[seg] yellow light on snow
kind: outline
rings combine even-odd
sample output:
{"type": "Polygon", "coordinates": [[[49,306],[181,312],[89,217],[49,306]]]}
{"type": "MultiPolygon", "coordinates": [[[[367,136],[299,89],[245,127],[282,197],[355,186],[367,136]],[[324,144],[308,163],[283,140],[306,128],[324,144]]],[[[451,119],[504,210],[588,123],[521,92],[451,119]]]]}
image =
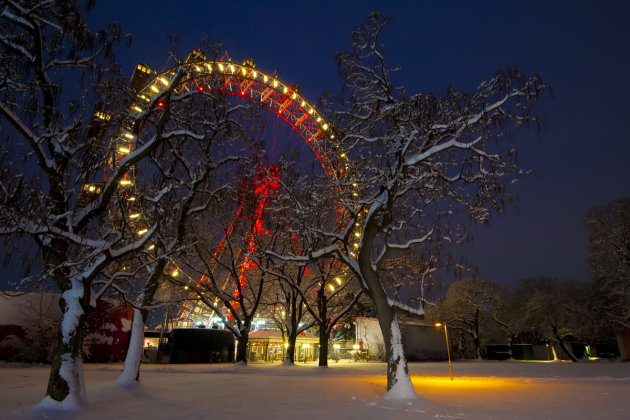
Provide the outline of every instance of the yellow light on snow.
{"type": "Polygon", "coordinates": [[[151,88],[151,90],[155,92],[156,93],[160,92],[159,91],[159,89],[154,85],[152,85],[151,88]]]}
{"type": "Polygon", "coordinates": [[[169,84],[169,82],[166,78],[162,77],[159,78],[159,79],[161,83],[163,83],[165,86],[169,84]]]}

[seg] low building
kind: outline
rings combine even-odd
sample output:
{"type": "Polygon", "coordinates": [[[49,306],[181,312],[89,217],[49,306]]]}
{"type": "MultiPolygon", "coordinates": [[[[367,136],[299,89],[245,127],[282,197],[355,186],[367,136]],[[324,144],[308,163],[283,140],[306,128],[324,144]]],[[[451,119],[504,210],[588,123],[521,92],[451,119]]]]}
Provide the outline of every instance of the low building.
{"type": "MultiPolygon", "coordinates": [[[[33,362],[49,362],[56,340],[62,315],[58,304],[60,295],[56,293],[40,292],[7,297],[3,295],[0,298],[0,360],[9,360],[33,362]]],[[[124,360],[128,348],[133,308],[118,301],[101,299],[88,316],[83,349],[85,362],[107,362],[124,360]]]]}
{"type": "MultiPolygon", "coordinates": [[[[250,333],[248,341],[248,360],[251,362],[264,362],[283,361],[287,345],[285,338],[280,330],[272,330],[260,329],[250,333]]],[[[318,360],[319,348],[319,338],[307,332],[303,332],[298,335],[296,341],[295,362],[305,362],[318,360]]]]}
{"type": "MultiPolygon", "coordinates": [[[[399,321],[406,356],[409,361],[420,361],[447,360],[446,344],[443,330],[432,325],[426,325],[425,323],[408,321],[399,321]]],[[[356,317],[355,321],[356,333],[356,357],[368,361],[385,361],[385,350],[383,337],[377,318],[356,317]]]]}

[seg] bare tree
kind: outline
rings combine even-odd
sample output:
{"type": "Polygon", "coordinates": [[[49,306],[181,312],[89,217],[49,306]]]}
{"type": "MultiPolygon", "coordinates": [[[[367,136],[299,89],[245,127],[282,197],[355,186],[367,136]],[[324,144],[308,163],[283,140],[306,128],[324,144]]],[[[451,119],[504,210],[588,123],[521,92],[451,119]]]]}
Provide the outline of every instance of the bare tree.
{"type": "Polygon", "coordinates": [[[630,198],[623,198],[592,209],[587,214],[585,224],[590,229],[591,233],[588,243],[590,254],[589,259],[592,270],[592,275],[597,285],[599,294],[603,299],[603,306],[610,317],[620,327],[630,327],[630,198]]]}
{"type": "Polygon", "coordinates": [[[473,343],[475,358],[482,360],[482,354],[480,340],[480,331],[488,330],[494,322],[494,318],[501,308],[501,300],[502,292],[500,286],[486,280],[475,278],[467,278],[455,282],[450,287],[443,301],[438,304],[437,313],[438,321],[446,323],[450,329],[460,331],[470,338],[473,343]]]}
{"type": "Polygon", "coordinates": [[[597,331],[593,326],[592,317],[597,314],[590,310],[588,302],[592,290],[590,285],[571,280],[560,280],[544,277],[537,277],[521,280],[513,293],[518,304],[513,308],[514,323],[520,335],[529,335],[533,341],[557,343],[568,357],[573,361],[578,361],[580,355],[574,354],[570,345],[572,341],[590,340],[597,331]]]}
{"type": "MultiPolygon", "coordinates": [[[[307,264],[288,264],[283,261],[276,261],[264,271],[275,281],[264,299],[267,309],[266,313],[282,331],[287,343],[284,364],[292,365],[295,361],[296,342],[298,335],[315,325],[315,319],[308,317],[309,313],[306,308],[306,297],[303,291],[311,285],[311,280],[307,264]]],[[[281,253],[290,249],[295,249],[292,239],[284,238],[282,242],[284,246],[274,248],[274,254],[279,251],[281,253]]]]}
{"type": "MultiPolygon", "coordinates": [[[[246,133],[235,115],[244,107],[230,105],[215,91],[203,95],[189,96],[185,99],[171,102],[169,111],[171,115],[169,125],[186,131],[186,136],[167,141],[163,153],[152,159],[158,171],[147,188],[165,192],[163,199],[159,202],[155,213],[159,224],[151,248],[142,253],[143,260],[131,278],[135,282],[141,281],[142,285],[116,289],[136,306],[130,347],[123,372],[118,382],[123,383],[138,379],[144,327],[149,315],[149,309],[156,305],[155,296],[159,286],[170,273],[177,272],[177,261],[199,246],[200,237],[197,226],[201,217],[214,210],[234,182],[231,175],[235,163],[241,159],[239,148],[246,133]],[[140,292],[135,298],[130,298],[129,291],[140,292]]],[[[105,286],[111,285],[111,279],[106,279],[105,286]]]]}
{"type": "MultiPolygon", "coordinates": [[[[506,132],[511,128],[539,122],[535,115],[534,102],[546,87],[538,77],[526,78],[517,69],[501,70],[470,93],[450,87],[445,95],[419,94],[410,95],[393,83],[394,72],[387,66],[379,38],[388,20],[374,12],[366,23],[352,33],[353,49],[337,54],[338,67],[344,80],[344,96],[333,118],[335,137],[339,140],[333,149],[339,159],[335,181],[339,206],[344,208],[343,228],[320,233],[329,239],[327,245],[299,256],[285,256],[286,260],[307,260],[334,253],[356,275],[363,290],[374,302],[385,343],[387,366],[387,398],[415,398],[402,346],[402,340],[396,312],[422,316],[422,306],[409,304],[404,294],[396,295],[382,274],[386,262],[392,253],[417,248],[418,254],[427,256],[428,272],[439,264],[430,257],[439,256],[442,246],[460,241],[450,224],[458,213],[476,223],[488,223],[492,210],[501,211],[510,198],[506,186],[516,181],[523,173],[516,159],[516,151],[507,145],[506,132]]],[[[415,286],[421,288],[426,277],[419,277],[415,286]]],[[[423,295],[416,289],[415,296],[423,295]]]]}
{"type": "Polygon", "coordinates": [[[260,258],[272,258],[275,263],[267,273],[281,283],[275,286],[286,316],[279,320],[277,310],[274,316],[288,334],[288,362],[294,362],[295,339],[299,332],[313,325],[317,325],[319,329],[319,366],[327,366],[329,342],[332,331],[340,320],[349,312],[363,293],[354,275],[333,255],[309,261],[287,262],[281,255],[302,255],[326,243],[320,232],[324,231],[331,221],[323,208],[334,206],[330,187],[327,178],[312,174],[300,177],[289,160],[281,160],[282,178],[277,181],[281,186],[276,198],[268,211],[276,224],[276,240],[273,247],[263,250],[260,258]],[[293,203],[311,200],[319,206],[294,207],[293,203]],[[299,321],[307,312],[311,321],[299,326],[299,321]]]}
{"type": "Polygon", "coordinates": [[[177,189],[172,177],[165,176],[160,188],[137,189],[133,184],[149,186],[162,168],[157,165],[159,154],[178,149],[178,143],[185,139],[204,141],[207,135],[177,124],[170,117],[176,103],[187,104],[193,92],[174,91],[194,68],[181,64],[176,66],[150,96],[140,96],[128,89],[111,53],[120,41],[120,28],[116,25],[93,33],[88,30],[79,5],[73,1],[50,1],[36,2],[2,1],[0,21],[0,108],[2,135],[0,232],[13,255],[19,253],[25,238],[38,246],[42,272],[24,280],[51,280],[61,292],[62,321],[53,358],[45,402],[67,409],[81,405],[85,398],[82,370],[81,351],[87,315],[99,294],[124,277],[114,266],[147,249],[158,230],[160,205],[177,189]],[[94,184],[97,179],[105,179],[104,183],[94,184]],[[98,279],[97,294],[93,289],[98,279]]]}
{"type": "MultiPolygon", "coordinates": [[[[191,317],[197,307],[203,312],[212,316],[218,316],[238,341],[236,361],[246,363],[248,340],[255,316],[258,314],[262,299],[268,288],[269,283],[263,267],[270,262],[254,258],[258,248],[265,248],[269,239],[257,218],[260,207],[251,201],[268,200],[273,191],[255,193],[256,187],[250,191],[233,188],[230,194],[223,194],[219,206],[215,206],[213,214],[202,214],[190,227],[192,234],[189,239],[193,245],[190,250],[183,252],[177,259],[182,275],[172,276],[171,282],[185,286],[196,298],[188,304],[187,311],[191,317]],[[252,198],[249,193],[257,196],[252,198]]],[[[264,174],[254,173],[250,176],[264,178],[264,174]]],[[[264,179],[258,178],[261,185],[265,183],[264,179]]]]}

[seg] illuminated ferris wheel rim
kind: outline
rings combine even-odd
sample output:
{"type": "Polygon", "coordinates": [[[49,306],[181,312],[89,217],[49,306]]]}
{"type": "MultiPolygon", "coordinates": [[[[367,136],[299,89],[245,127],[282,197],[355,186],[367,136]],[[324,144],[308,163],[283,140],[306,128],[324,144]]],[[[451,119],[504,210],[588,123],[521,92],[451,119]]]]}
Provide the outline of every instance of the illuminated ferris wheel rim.
{"type": "MultiPolygon", "coordinates": [[[[142,63],[138,64],[129,86],[137,92],[136,101],[130,108],[131,120],[135,120],[140,114],[150,112],[155,106],[164,107],[165,103],[159,100],[169,89],[177,94],[188,93],[202,93],[216,89],[216,85],[210,86],[208,81],[220,81],[223,85],[219,90],[224,93],[239,96],[261,104],[281,117],[298,132],[315,153],[328,177],[347,180],[349,165],[348,157],[337,150],[334,128],[300,93],[299,87],[282,82],[276,75],[260,71],[252,60],[245,60],[243,64],[237,64],[229,60],[208,60],[197,50],[192,50],[185,62],[161,72],[155,72],[142,63]]],[[[122,129],[112,140],[113,157],[109,162],[114,166],[134,150],[138,140],[130,129],[122,129]]],[[[129,218],[140,237],[148,232],[148,227],[141,221],[143,212],[140,203],[133,203],[135,199],[132,190],[128,190],[129,218]]],[[[119,182],[123,190],[135,186],[133,166],[119,182]]],[[[96,117],[100,119],[109,119],[106,113],[97,113],[96,117]]],[[[352,181],[352,188],[358,188],[357,183],[352,181]]],[[[352,243],[355,249],[359,243],[352,243]]],[[[358,196],[356,191],[353,196],[358,196]]]]}
{"type": "MultiPolygon", "coordinates": [[[[245,98],[261,104],[281,117],[292,126],[313,150],[328,176],[342,177],[347,168],[346,155],[336,153],[336,139],[334,128],[309,101],[302,96],[297,85],[284,83],[276,75],[260,71],[252,60],[248,59],[241,64],[237,64],[229,60],[206,60],[199,51],[193,50],[184,63],[159,73],[153,71],[144,64],[138,64],[134,75],[141,73],[145,82],[137,91],[137,101],[130,107],[130,111],[136,114],[144,112],[163,94],[180,70],[184,72],[184,77],[178,82],[175,90],[179,93],[196,92],[202,93],[217,89],[206,82],[218,80],[222,82],[221,92],[245,98]]],[[[131,141],[124,151],[133,149],[131,141]]],[[[128,140],[133,138],[127,133],[128,140]]],[[[158,101],[158,105],[165,105],[158,101]]]]}
{"type": "MultiPolygon", "coordinates": [[[[137,64],[130,86],[137,92],[136,101],[130,108],[131,120],[137,119],[140,114],[149,112],[156,106],[160,108],[166,105],[159,99],[170,90],[176,94],[189,93],[203,93],[207,91],[217,90],[216,83],[210,86],[209,81],[222,83],[221,92],[242,97],[261,104],[281,117],[298,132],[315,153],[328,177],[339,179],[347,178],[349,166],[348,157],[337,150],[334,128],[301,94],[297,86],[284,83],[275,75],[259,71],[252,60],[247,60],[242,64],[237,64],[229,60],[206,60],[199,51],[193,50],[184,63],[159,73],[153,71],[145,64],[137,64]],[[134,78],[139,76],[134,87],[134,78]]],[[[135,148],[137,139],[131,130],[122,129],[113,141],[113,158],[110,162],[114,166],[135,148]]],[[[138,236],[142,236],[148,232],[148,227],[139,219],[143,219],[140,202],[133,206],[134,196],[129,194],[126,199],[131,201],[128,216],[135,228],[138,236]]],[[[122,188],[129,186],[133,188],[134,180],[133,167],[119,183],[122,188]]],[[[169,259],[168,270],[173,277],[184,274],[175,261],[169,259]]],[[[356,250],[360,234],[354,231],[352,245],[356,250]]],[[[357,184],[353,182],[351,187],[358,188],[357,184]]],[[[103,114],[97,118],[107,117],[103,114]]],[[[354,191],[353,196],[359,195],[354,191]]],[[[153,244],[148,249],[153,249],[153,244]]]]}

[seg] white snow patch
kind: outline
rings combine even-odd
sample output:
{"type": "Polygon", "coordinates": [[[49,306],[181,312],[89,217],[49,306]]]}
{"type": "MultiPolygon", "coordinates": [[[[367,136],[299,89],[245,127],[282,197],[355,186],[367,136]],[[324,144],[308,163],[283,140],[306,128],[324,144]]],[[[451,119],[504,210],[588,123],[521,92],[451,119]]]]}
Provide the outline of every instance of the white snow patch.
{"type": "Polygon", "coordinates": [[[62,339],[64,344],[68,344],[72,335],[74,334],[80,317],[84,313],[80,303],[80,300],[83,295],[84,289],[83,284],[79,281],[71,277],[72,288],[62,294],[64,300],[66,304],[65,310],[61,324],[62,339]]]}
{"type": "Polygon", "coordinates": [[[127,332],[131,330],[132,326],[132,320],[130,319],[124,318],[120,318],[120,321],[122,325],[122,332],[127,332]]]}
{"type": "Polygon", "coordinates": [[[84,341],[85,343],[96,344],[103,344],[112,345],[113,343],[113,336],[104,335],[97,332],[93,332],[95,333],[90,333],[85,336],[84,341]]]}

